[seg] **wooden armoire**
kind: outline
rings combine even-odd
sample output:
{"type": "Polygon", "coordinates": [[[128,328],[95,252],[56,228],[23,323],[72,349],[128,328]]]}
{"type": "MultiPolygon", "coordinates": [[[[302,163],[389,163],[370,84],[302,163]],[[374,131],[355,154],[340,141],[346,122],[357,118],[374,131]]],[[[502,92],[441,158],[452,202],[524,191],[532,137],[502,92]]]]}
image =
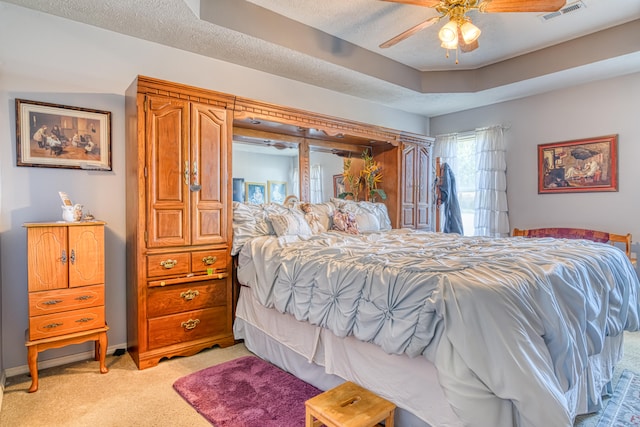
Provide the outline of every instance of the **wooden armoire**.
{"type": "Polygon", "coordinates": [[[230,251],[232,243],[232,140],[234,136],[259,141],[284,141],[298,146],[300,200],[310,200],[309,153],[315,147],[359,156],[363,150],[369,150],[384,172],[384,180],[379,186],[388,195],[385,201],[393,228],[431,228],[433,170],[431,166],[431,138],[425,136],[347,120],[138,75],[126,93],[127,163],[127,300],[128,350],[140,369],[156,365],[162,358],[193,354],[212,345],[228,346],[234,343],[232,328],[234,295],[230,251]]]}
{"type": "Polygon", "coordinates": [[[231,233],[232,216],[231,203],[230,157],[232,133],[232,112],[225,107],[230,100],[207,96],[205,91],[139,76],[128,89],[126,99],[127,129],[126,175],[127,211],[127,300],[128,350],[140,370],[157,365],[161,359],[192,354],[214,345],[226,346],[234,344],[232,329],[231,233]]]}

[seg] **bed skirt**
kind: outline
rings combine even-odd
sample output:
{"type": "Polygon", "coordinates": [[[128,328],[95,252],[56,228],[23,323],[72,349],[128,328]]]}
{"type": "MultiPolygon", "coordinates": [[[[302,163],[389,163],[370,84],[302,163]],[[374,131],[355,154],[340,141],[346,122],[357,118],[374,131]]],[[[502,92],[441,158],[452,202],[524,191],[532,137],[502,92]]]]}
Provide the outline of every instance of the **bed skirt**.
{"type": "MultiPolygon", "coordinates": [[[[259,304],[248,287],[242,286],[240,293],[234,324],[235,339],[242,339],[250,351],[322,390],[327,390],[347,380],[355,382],[396,404],[396,425],[403,427],[460,427],[464,425],[451,408],[439,383],[435,366],[425,358],[387,354],[376,345],[360,341],[352,337],[341,338],[322,328],[298,321],[290,315],[266,308],[259,304]]],[[[578,384],[565,394],[571,411],[575,415],[597,411],[601,404],[601,396],[608,391],[614,367],[622,354],[622,334],[617,337],[608,337],[605,341],[605,348],[602,353],[590,357],[588,366],[578,384]]]]}

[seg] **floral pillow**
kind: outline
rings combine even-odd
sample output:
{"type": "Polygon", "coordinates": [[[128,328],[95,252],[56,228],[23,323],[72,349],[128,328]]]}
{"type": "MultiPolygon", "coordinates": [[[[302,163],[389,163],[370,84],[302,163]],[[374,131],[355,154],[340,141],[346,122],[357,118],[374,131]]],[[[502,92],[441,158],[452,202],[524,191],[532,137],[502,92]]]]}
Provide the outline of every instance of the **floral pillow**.
{"type": "Polygon", "coordinates": [[[355,215],[354,213],[341,210],[336,210],[333,215],[333,225],[332,229],[355,235],[359,234],[358,224],[356,221],[355,215]]]}

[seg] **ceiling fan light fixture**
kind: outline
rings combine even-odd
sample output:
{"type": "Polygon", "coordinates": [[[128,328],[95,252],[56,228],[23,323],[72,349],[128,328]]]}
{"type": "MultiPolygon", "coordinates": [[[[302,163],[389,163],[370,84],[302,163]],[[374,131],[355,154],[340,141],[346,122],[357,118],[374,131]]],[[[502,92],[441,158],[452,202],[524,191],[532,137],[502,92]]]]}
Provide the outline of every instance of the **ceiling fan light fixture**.
{"type": "Polygon", "coordinates": [[[439,38],[443,44],[448,44],[455,43],[457,46],[458,36],[458,30],[456,21],[451,20],[441,28],[438,34],[439,38]]]}
{"type": "Polygon", "coordinates": [[[476,26],[469,20],[467,20],[460,26],[460,30],[463,39],[466,44],[470,44],[474,42],[478,39],[481,34],[481,30],[476,26]]]}
{"type": "Polygon", "coordinates": [[[456,37],[456,40],[455,40],[451,42],[443,42],[441,43],[441,47],[448,50],[454,50],[458,48],[458,41],[456,37]]]}

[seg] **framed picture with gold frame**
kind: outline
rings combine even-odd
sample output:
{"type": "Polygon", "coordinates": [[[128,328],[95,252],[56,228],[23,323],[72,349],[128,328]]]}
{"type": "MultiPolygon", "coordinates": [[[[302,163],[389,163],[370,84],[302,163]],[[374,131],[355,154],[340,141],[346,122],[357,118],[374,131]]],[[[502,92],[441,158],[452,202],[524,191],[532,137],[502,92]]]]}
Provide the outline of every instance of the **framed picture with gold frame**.
{"type": "Polygon", "coordinates": [[[600,192],[611,192],[618,191],[617,147],[618,135],[609,135],[599,137],[538,145],[538,193],[600,192]]]}
{"type": "Polygon", "coordinates": [[[274,203],[283,204],[287,193],[287,186],[286,182],[280,181],[275,181],[269,180],[267,183],[269,202],[274,203]]]}
{"type": "Polygon", "coordinates": [[[261,204],[266,203],[266,183],[249,182],[245,182],[245,194],[246,202],[250,204],[261,204]]]}
{"type": "Polygon", "coordinates": [[[107,171],[112,169],[111,162],[111,112],[21,99],[16,99],[16,114],[17,166],[103,170],[107,171]]]}

